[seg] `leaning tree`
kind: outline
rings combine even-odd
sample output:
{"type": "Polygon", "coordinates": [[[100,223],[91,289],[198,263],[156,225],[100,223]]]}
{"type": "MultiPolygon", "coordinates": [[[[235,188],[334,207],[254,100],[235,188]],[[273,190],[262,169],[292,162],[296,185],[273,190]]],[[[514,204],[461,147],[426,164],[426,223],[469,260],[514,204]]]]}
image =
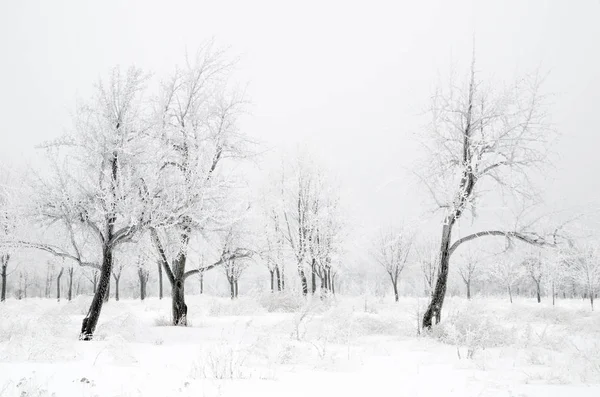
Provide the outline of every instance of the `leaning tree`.
{"type": "Polygon", "coordinates": [[[447,89],[439,89],[433,96],[430,111],[432,118],[425,146],[429,153],[426,164],[417,173],[430,193],[438,208],[444,211],[439,251],[439,271],[432,297],[423,318],[423,328],[430,328],[434,319],[439,323],[447,285],[450,257],[461,244],[484,236],[500,236],[536,245],[552,244],[548,239],[526,227],[520,226],[513,229],[491,229],[470,234],[453,241],[453,229],[470,209],[474,216],[483,194],[505,192],[523,198],[530,198],[532,172],[546,161],[548,147],[552,134],[547,122],[545,98],[540,91],[542,80],[538,74],[521,78],[513,84],[496,88],[484,85],[476,68],[474,55],[465,83],[452,82],[447,89]]]}
{"type": "Polygon", "coordinates": [[[36,176],[31,187],[32,206],[30,214],[40,226],[65,235],[66,245],[52,241],[12,241],[15,245],[40,249],[62,258],[71,260],[82,266],[87,266],[100,270],[92,303],[82,323],[80,339],[91,340],[98,321],[113,270],[114,253],[117,247],[133,238],[148,222],[145,204],[148,200],[141,172],[149,154],[145,150],[145,136],[148,126],[141,107],[146,78],[139,69],[131,68],[124,74],[116,67],[107,82],[100,82],[92,99],[78,105],[73,130],[59,139],[43,146],[47,151],[50,171],[36,176]]]}

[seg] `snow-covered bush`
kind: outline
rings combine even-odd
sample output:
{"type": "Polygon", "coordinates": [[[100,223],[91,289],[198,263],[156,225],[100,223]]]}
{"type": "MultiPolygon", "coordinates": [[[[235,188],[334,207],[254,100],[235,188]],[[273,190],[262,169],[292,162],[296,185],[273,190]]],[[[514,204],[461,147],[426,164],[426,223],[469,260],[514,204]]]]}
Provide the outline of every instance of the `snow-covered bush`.
{"type": "Polygon", "coordinates": [[[269,312],[278,312],[285,313],[298,311],[305,303],[305,299],[299,294],[293,293],[287,292],[269,293],[261,294],[259,298],[260,305],[269,312]]]}
{"type": "Polygon", "coordinates": [[[444,343],[456,345],[458,357],[462,359],[461,348],[466,348],[466,358],[473,358],[476,351],[490,347],[496,347],[511,344],[514,340],[514,334],[513,330],[504,327],[496,323],[483,313],[471,307],[470,310],[459,311],[449,315],[439,324],[432,329],[432,335],[436,338],[444,343]]]}

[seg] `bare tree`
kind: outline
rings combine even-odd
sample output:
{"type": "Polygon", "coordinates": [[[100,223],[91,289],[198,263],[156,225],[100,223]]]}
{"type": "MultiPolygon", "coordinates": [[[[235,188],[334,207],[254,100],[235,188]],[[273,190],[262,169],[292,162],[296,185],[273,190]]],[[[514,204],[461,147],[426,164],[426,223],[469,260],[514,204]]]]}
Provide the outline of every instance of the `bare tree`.
{"type": "Polygon", "coordinates": [[[124,261],[116,261],[116,265],[113,266],[112,275],[114,280],[115,294],[115,301],[119,301],[120,297],[119,292],[120,292],[119,285],[121,278],[122,272],[125,266],[125,265],[124,261]]]}
{"type": "Polygon", "coordinates": [[[533,280],[536,290],[537,303],[541,303],[541,288],[542,282],[545,277],[546,273],[545,263],[542,259],[541,253],[529,255],[523,262],[523,264],[529,276],[533,280]]]}
{"type": "Polygon", "coordinates": [[[428,241],[416,245],[414,250],[416,254],[417,260],[423,277],[426,295],[432,297],[439,267],[439,251],[435,249],[434,245],[428,241]]]}
{"type": "Polygon", "coordinates": [[[568,271],[573,280],[584,289],[590,301],[591,309],[594,310],[594,299],[600,286],[600,254],[597,245],[588,244],[580,247],[572,247],[563,257],[568,267],[568,271]]]}
{"type": "Polygon", "coordinates": [[[432,117],[430,141],[424,144],[431,154],[419,174],[422,181],[428,189],[439,209],[444,211],[439,253],[440,267],[432,299],[423,317],[423,328],[431,328],[434,319],[439,323],[447,285],[449,264],[452,253],[462,244],[481,237],[499,236],[536,245],[549,245],[549,240],[521,225],[513,230],[492,229],[474,233],[452,241],[453,228],[469,209],[475,215],[481,193],[502,190],[525,197],[531,197],[530,172],[545,161],[547,144],[551,135],[547,127],[544,100],[540,92],[541,79],[536,75],[519,80],[513,85],[498,91],[485,87],[478,77],[474,55],[466,84],[451,83],[448,90],[439,90],[433,97],[431,112],[432,117]]]}
{"type": "Polygon", "coordinates": [[[516,258],[509,256],[505,256],[499,258],[490,268],[490,274],[492,278],[500,282],[506,289],[508,293],[510,302],[513,303],[513,287],[523,276],[522,266],[516,258]]]}
{"type": "Polygon", "coordinates": [[[385,271],[390,278],[392,284],[396,303],[399,299],[398,288],[398,281],[400,276],[406,265],[411,249],[413,242],[413,236],[408,232],[406,228],[394,228],[380,232],[375,244],[373,251],[373,256],[377,262],[385,271]]]}

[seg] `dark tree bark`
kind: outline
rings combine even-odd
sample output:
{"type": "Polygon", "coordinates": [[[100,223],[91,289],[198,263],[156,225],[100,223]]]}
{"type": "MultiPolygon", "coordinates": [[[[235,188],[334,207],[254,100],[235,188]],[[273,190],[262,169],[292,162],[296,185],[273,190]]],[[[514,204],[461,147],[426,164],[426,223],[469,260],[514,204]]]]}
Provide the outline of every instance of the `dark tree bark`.
{"type": "Polygon", "coordinates": [[[304,270],[300,268],[298,271],[299,271],[299,276],[301,280],[302,292],[305,297],[308,293],[308,285],[307,278],[306,278],[304,270]]]}
{"type": "Polygon", "coordinates": [[[110,289],[111,283],[110,276],[109,274],[109,279],[106,287],[106,291],[104,295],[103,302],[105,303],[109,301],[110,295],[110,289]]]}
{"type": "Polygon", "coordinates": [[[68,270],[68,275],[69,279],[68,284],[68,297],[67,295],[68,301],[70,301],[72,300],[72,292],[73,278],[74,268],[72,267],[71,266],[68,270]]]}
{"type": "MultiPolygon", "coordinates": [[[[89,310],[86,316],[83,320],[81,330],[80,339],[88,341],[92,340],[93,334],[97,325],[105,297],[109,295],[110,280],[112,271],[113,257],[112,249],[105,246],[103,250],[103,257],[96,293],[95,293],[89,310]]],[[[108,234],[112,236],[112,231],[108,234]]]]}
{"type": "Polygon", "coordinates": [[[285,273],[282,268],[281,273],[281,289],[282,291],[285,290],[285,273]]]}
{"type": "Polygon", "coordinates": [[[233,300],[235,297],[235,288],[233,279],[230,276],[228,279],[230,287],[230,298],[233,300]]]}
{"type": "Polygon", "coordinates": [[[158,274],[159,294],[159,299],[162,299],[163,297],[163,272],[161,264],[161,263],[160,259],[157,263],[158,265],[158,274]]]}
{"type": "Polygon", "coordinates": [[[273,293],[275,289],[274,281],[274,273],[275,273],[274,269],[269,269],[270,275],[270,287],[271,293],[273,293]]]}
{"type": "Polygon", "coordinates": [[[8,255],[3,255],[2,257],[1,270],[0,274],[1,276],[1,282],[0,301],[4,302],[6,298],[6,293],[7,275],[8,255]]]}
{"type": "Polygon", "coordinates": [[[203,277],[204,272],[201,271],[199,274],[200,274],[200,294],[203,294],[203,283],[204,285],[203,280],[204,282],[203,277]]]}
{"type": "Polygon", "coordinates": [[[440,263],[438,276],[432,298],[423,318],[423,323],[422,325],[424,329],[429,329],[432,327],[434,317],[437,324],[441,319],[441,311],[447,287],[448,274],[450,254],[450,245],[452,229],[455,221],[454,216],[447,218],[447,219],[443,226],[440,253],[440,263]]]}
{"type": "Polygon", "coordinates": [[[60,302],[60,280],[64,271],[64,267],[63,269],[62,267],[57,277],[56,289],[57,293],[57,301],[60,302]]]}
{"type": "Polygon", "coordinates": [[[281,273],[279,268],[279,264],[275,267],[275,271],[277,283],[277,290],[280,291],[281,291],[283,287],[282,282],[281,273]]]}
{"type": "Polygon", "coordinates": [[[471,298],[471,282],[469,279],[467,282],[466,280],[466,285],[467,299],[470,300],[471,298]]]}
{"type": "Polygon", "coordinates": [[[313,258],[311,262],[311,280],[312,294],[315,294],[316,292],[316,260],[313,258]]]}
{"type": "Polygon", "coordinates": [[[541,303],[541,293],[540,282],[537,282],[536,280],[536,290],[537,302],[540,303],[541,303]]]}
{"type": "Polygon", "coordinates": [[[396,279],[393,283],[393,287],[395,299],[395,302],[397,302],[399,301],[399,297],[397,285],[397,281],[396,279]]]}
{"type": "Polygon", "coordinates": [[[177,279],[172,286],[172,313],[173,317],[172,321],[174,326],[187,326],[187,305],[185,304],[184,287],[184,282],[183,278],[181,279],[177,279]]]}
{"type": "Polygon", "coordinates": [[[237,278],[234,282],[235,292],[235,297],[238,298],[239,289],[238,286],[239,285],[238,282],[237,278]]]}

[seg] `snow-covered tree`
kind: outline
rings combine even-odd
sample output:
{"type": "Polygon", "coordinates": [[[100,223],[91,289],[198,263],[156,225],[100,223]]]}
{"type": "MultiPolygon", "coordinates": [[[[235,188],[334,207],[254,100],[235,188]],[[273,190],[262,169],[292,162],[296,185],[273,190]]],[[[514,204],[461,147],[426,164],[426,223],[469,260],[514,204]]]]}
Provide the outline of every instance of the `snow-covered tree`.
{"type": "Polygon", "coordinates": [[[574,246],[562,257],[568,269],[569,274],[575,282],[583,288],[590,301],[591,309],[594,310],[594,299],[600,288],[600,251],[597,245],[587,244],[578,247],[574,246]]]}
{"type": "MultiPolygon", "coordinates": [[[[237,120],[244,106],[243,97],[228,88],[227,83],[232,64],[228,62],[223,51],[216,50],[210,42],[198,51],[195,58],[176,71],[169,80],[163,82],[160,93],[155,102],[155,125],[152,135],[157,144],[155,155],[158,159],[154,170],[148,177],[152,199],[152,225],[150,229],[151,237],[158,253],[162,267],[171,286],[172,308],[172,321],[174,325],[186,325],[187,308],[184,295],[185,279],[206,269],[186,270],[190,241],[201,233],[225,229],[232,221],[230,214],[236,212],[236,205],[230,194],[239,182],[226,167],[229,160],[246,157],[248,138],[238,131],[237,120]],[[169,248],[167,242],[173,243],[169,248]]],[[[211,268],[236,257],[248,255],[249,250],[241,250],[217,259],[211,268]]]]}
{"type": "Polygon", "coordinates": [[[374,243],[372,254],[377,263],[382,267],[391,281],[394,293],[395,300],[397,303],[399,299],[398,288],[398,281],[410,255],[414,237],[405,227],[381,229],[374,243]]]}
{"type": "Polygon", "coordinates": [[[444,212],[439,252],[440,265],[434,293],[423,318],[423,328],[431,328],[434,319],[439,323],[447,285],[450,257],[457,247],[466,242],[485,236],[500,236],[537,245],[547,244],[548,240],[521,225],[510,229],[492,229],[470,234],[453,241],[452,234],[455,225],[470,211],[475,214],[483,192],[497,192],[502,190],[523,197],[529,197],[531,190],[529,178],[532,169],[542,164],[546,158],[546,148],[551,136],[546,119],[546,108],[540,90],[542,80],[539,75],[527,76],[504,88],[495,89],[484,85],[479,77],[474,56],[466,82],[452,81],[448,88],[438,90],[432,98],[431,112],[432,120],[425,146],[430,154],[418,173],[438,208],[444,212]]]}
{"type": "Polygon", "coordinates": [[[501,283],[506,289],[508,293],[510,302],[513,303],[513,287],[524,275],[524,270],[519,261],[512,255],[504,255],[499,257],[488,267],[491,278],[501,283]]]}
{"type": "Polygon", "coordinates": [[[97,287],[89,310],[83,321],[80,338],[84,340],[91,340],[98,321],[113,269],[114,252],[117,247],[133,238],[148,223],[140,164],[145,163],[144,155],[149,155],[144,136],[147,125],[141,106],[146,77],[139,69],[131,68],[124,74],[116,67],[107,82],[100,82],[92,99],[78,106],[73,130],[59,140],[45,144],[50,165],[48,173],[38,175],[32,186],[33,208],[30,212],[38,225],[52,230],[65,236],[64,241],[35,241],[19,241],[19,245],[40,249],[62,258],[74,261],[79,265],[97,268],[100,272],[97,287]]]}

